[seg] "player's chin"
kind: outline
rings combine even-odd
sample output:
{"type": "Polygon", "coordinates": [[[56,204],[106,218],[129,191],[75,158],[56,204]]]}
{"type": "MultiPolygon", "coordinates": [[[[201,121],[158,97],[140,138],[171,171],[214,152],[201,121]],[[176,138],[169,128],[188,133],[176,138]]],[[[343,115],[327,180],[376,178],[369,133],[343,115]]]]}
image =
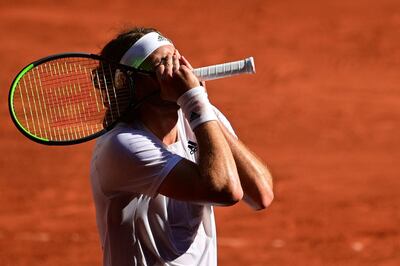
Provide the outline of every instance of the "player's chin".
{"type": "Polygon", "coordinates": [[[153,98],[149,103],[156,107],[171,111],[177,111],[181,108],[180,107],[176,102],[164,100],[160,98],[153,98]]]}
{"type": "Polygon", "coordinates": [[[171,108],[176,107],[179,109],[179,107],[176,102],[172,101],[165,100],[160,97],[154,99],[153,103],[161,107],[167,107],[171,108]]]}
{"type": "Polygon", "coordinates": [[[180,108],[178,104],[176,102],[163,100],[161,104],[162,105],[166,107],[171,107],[179,109],[180,108]]]}
{"type": "Polygon", "coordinates": [[[162,108],[167,109],[171,111],[174,111],[175,112],[179,110],[180,108],[181,107],[174,102],[168,101],[163,101],[161,105],[162,108]]]}

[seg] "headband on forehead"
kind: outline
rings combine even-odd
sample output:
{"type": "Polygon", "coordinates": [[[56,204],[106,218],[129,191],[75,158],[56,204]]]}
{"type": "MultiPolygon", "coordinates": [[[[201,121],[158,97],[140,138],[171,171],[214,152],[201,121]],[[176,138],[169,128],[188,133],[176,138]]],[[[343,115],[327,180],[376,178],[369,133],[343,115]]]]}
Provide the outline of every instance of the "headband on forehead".
{"type": "Polygon", "coordinates": [[[141,37],[135,44],[131,46],[128,50],[123,56],[120,61],[120,63],[126,65],[131,66],[135,68],[139,67],[148,56],[158,48],[165,45],[173,45],[169,40],[156,32],[151,32],[141,37]]]}

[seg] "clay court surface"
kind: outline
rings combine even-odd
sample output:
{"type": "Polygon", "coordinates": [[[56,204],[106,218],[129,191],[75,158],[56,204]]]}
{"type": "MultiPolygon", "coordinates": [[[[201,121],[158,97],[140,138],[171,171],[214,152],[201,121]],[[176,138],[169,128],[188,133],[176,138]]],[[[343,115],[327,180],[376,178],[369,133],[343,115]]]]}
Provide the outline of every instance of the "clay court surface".
{"type": "Polygon", "coordinates": [[[66,1],[18,1],[0,0],[0,68],[1,121],[0,144],[2,155],[0,159],[0,265],[9,266],[32,265],[101,265],[101,256],[88,177],[91,152],[94,142],[68,147],[48,147],[31,142],[19,133],[9,118],[7,103],[9,86],[20,69],[32,61],[51,54],[72,51],[96,52],[123,27],[131,25],[143,25],[157,27],[170,38],[195,67],[254,56],[258,74],[208,82],[210,100],[229,117],[240,138],[268,164],[275,179],[275,200],[268,210],[255,213],[242,203],[230,208],[217,208],[219,265],[400,265],[400,2],[396,0],[364,1],[174,1],[161,5],[161,1],[66,1]]]}

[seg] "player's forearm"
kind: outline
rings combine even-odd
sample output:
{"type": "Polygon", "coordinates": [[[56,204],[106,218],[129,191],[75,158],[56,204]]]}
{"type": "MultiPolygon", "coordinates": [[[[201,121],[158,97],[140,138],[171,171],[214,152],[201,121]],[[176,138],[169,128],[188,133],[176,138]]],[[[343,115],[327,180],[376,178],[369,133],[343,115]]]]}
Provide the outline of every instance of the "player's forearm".
{"type": "Polygon", "coordinates": [[[194,131],[199,145],[199,163],[201,175],[204,181],[204,185],[209,187],[210,191],[219,202],[234,203],[242,199],[243,193],[234,158],[227,141],[216,121],[210,121],[197,126],[194,131]]]}
{"type": "Polygon", "coordinates": [[[254,154],[239,140],[238,140],[220,123],[221,132],[222,132],[229,146],[235,161],[241,183],[244,193],[244,200],[256,209],[264,209],[273,201],[273,184],[271,175],[268,169],[262,161],[254,154]]]}
{"type": "Polygon", "coordinates": [[[199,167],[201,178],[201,183],[212,202],[218,202],[225,205],[229,205],[238,201],[242,198],[243,194],[234,159],[228,144],[218,124],[218,119],[214,111],[213,107],[210,103],[205,88],[200,85],[187,91],[177,99],[177,103],[181,108],[183,113],[189,122],[190,126],[194,132],[199,145],[199,167]]]}

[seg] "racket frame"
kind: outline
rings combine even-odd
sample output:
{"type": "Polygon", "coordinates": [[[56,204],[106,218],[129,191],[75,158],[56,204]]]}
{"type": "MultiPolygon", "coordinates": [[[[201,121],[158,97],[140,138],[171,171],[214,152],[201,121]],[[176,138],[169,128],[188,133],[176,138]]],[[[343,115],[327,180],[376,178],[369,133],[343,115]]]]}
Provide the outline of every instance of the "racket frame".
{"type": "MultiPolygon", "coordinates": [[[[132,74],[136,74],[138,73],[152,76],[156,73],[135,68],[111,61],[99,55],[86,53],[72,52],[74,53],[64,53],[52,55],[33,62],[23,68],[14,79],[11,86],[8,99],[9,107],[9,112],[13,122],[18,129],[23,135],[31,140],[40,144],[62,146],[82,143],[97,138],[113,128],[118,123],[118,119],[106,127],[104,129],[86,137],[80,138],[75,140],[61,141],[54,141],[36,136],[25,129],[16,117],[13,102],[15,90],[19,82],[24,75],[33,68],[50,61],[58,59],[73,57],[87,58],[92,59],[99,60],[99,62],[106,62],[115,65],[124,72],[128,74],[128,84],[130,92],[129,106],[126,111],[131,109],[134,105],[133,99],[134,89],[133,85],[132,74]]],[[[122,117],[125,114],[121,114],[122,117]]]]}

